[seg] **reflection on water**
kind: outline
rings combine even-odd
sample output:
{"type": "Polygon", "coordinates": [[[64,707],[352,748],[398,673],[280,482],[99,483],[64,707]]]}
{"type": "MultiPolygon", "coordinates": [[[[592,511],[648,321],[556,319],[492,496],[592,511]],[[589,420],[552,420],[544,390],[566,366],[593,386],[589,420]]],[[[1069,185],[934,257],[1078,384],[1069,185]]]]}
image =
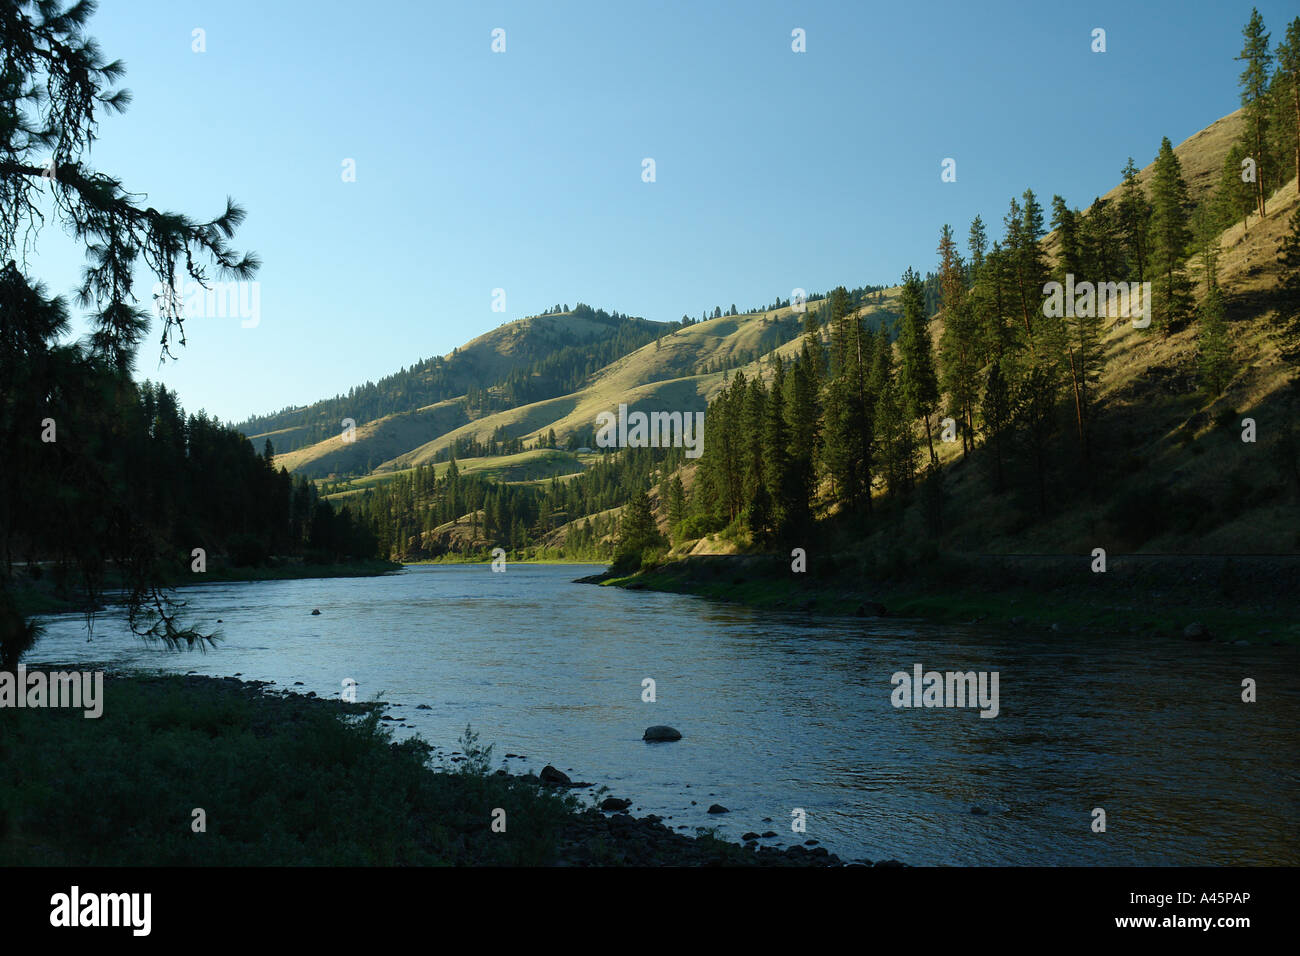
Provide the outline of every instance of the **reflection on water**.
{"type": "Polygon", "coordinates": [[[1231,647],[1163,639],[1045,637],[892,620],[822,619],[744,609],[691,597],[574,585],[583,567],[513,565],[502,575],[482,566],[413,567],[390,577],[220,584],[184,590],[193,619],[210,627],[219,618],[225,639],[215,652],[175,654],[143,646],[114,615],[100,616],[89,644],[79,615],[56,616],[28,662],[109,661],[161,669],[267,680],[304,692],[337,695],[345,678],[355,678],[360,700],[381,695],[420,735],[449,751],[467,722],[508,761],[514,771],[554,764],[682,827],[717,826],[727,838],[774,829],[784,844],[813,838],[846,859],[894,857],[915,864],[1297,864],[1299,656],[1294,648],[1231,647]],[[981,720],[978,709],[893,708],[890,675],[919,663],[928,671],[998,671],[1000,713],[981,720]],[[646,725],[670,723],[685,735],[678,743],[649,745],[640,739],[646,725]],[[1240,702],[1242,678],[1257,680],[1259,703],[1240,702]],[[807,811],[807,834],[790,832],[793,809],[807,811]],[[1107,833],[1090,831],[1095,806],[1106,809],[1107,833]],[[645,677],[656,680],[657,702],[641,701],[645,677]],[[727,815],[707,815],[712,802],[730,808],[727,815]]]}

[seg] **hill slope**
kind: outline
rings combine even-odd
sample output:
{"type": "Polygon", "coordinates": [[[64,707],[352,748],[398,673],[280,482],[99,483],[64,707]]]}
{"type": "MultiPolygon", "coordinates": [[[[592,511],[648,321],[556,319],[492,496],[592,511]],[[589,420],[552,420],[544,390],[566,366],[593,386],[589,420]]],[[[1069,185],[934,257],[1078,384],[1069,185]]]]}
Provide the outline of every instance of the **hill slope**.
{"type": "Polygon", "coordinates": [[[578,305],[572,311],[539,315],[507,322],[445,355],[423,360],[375,383],[368,382],[334,398],[248,420],[237,427],[259,447],[269,437],[285,467],[318,475],[334,470],[357,471],[372,457],[379,462],[491,410],[570,391],[594,370],[677,327],[578,305]],[[371,448],[337,448],[344,418],[350,418],[358,425],[358,438],[371,448]],[[360,426],[403,415],[406,419],[388,428],[362,430],[360,426]],[[316,452],[301,454],[302,448],[322,443],[316,452]],[[329,460],[319,465],[312,464],[321,456],[329,460]]]}

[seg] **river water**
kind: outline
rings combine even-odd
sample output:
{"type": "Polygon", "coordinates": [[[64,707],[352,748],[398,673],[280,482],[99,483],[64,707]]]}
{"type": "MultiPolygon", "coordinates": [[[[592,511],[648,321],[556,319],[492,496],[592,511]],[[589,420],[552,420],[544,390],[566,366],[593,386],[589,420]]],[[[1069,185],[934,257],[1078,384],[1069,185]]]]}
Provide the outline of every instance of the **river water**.
{"type": "Polygon", "coordinates": [[[86,661],[270,681],[288,690],[338,696],[345,678],[356,680],[358,700],[382,697],[412,730],[449,754],[468,722],[497,758],[516,773],[553,763],[576,780],[591,781],[687,833],[708,825],[734,841],[747,831],[778,831],[771,844],[816,840],[845,859],[896,859],[918,865],[1079,864],[1300,864],[1296,833],[1300,810],[1300,655],[1295,648],[1191,643],[1167,638],[1077,638],[895,620],[824,618],[748,609],[687,596],[573,584],[594,567],[513,565],[503,574],[482,566],[414,566],[387,577],[216,584],[182,590],[193,623],[219,627],[225,640],[207,654],[166,652],[130,636],[116,612],[100,615],[89,643],[81,615],[56,615],[25,665],[86,661]],[[998,672],[998,715],[982,719],[978,708],[895,708],[890,675],[918,664],[927,671],[998,672]],[[646,744],[641,734],[651,724],[671,724],[684,734],[680,742],[646,744]],[[1259,701],[1242,703],[1241,681],[1255,679],[1259,701]],[[643,679],[654,679],[657,701],[643,701],[643,679]],[[1105,810],[1106,832],[1091,829],[1097,807],[1105,810]],[[806,834],[791,831],[796,809],[806,818],[806,834]],[[710,816],[714,802],[731,812],[710,816]]]}

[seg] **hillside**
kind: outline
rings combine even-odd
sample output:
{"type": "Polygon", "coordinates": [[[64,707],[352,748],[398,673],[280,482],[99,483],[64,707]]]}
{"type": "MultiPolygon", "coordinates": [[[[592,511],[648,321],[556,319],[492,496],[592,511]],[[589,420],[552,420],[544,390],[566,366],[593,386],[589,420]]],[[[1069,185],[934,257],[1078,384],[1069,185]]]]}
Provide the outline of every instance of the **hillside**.
{"type": "MultiPolygon", "coordinates": [[[[645,410],[704,411],[729,375],[742,368],[750,377],[766,367],[766,360],[774,351],[787,359],[798,352],[804,315],[786,307],[776,310],[713,319],[682,328],[620,359],[596,373],[589,385],[571,394],[489,415],[465,423],[377,466],[378,471],[400,470],[429,462],[459,438],[485,439],[500,429],[531,444],[552,429],[561,442],[573,435],[588,446],[598,413],[616,410],[620,403],[645,410]]],[[[897,288],[882,291],[880,299],[857,310],[870,323],[893,320],[896,314],[897,288]]]]}
{"type": "Polygon", "coordinates": [[[374,383],[368,382],[331,399],[251,419],[237,426],[260,449],[264,440],[271,439],[279,461],[292,471],[318,476],[333,472],[355,473],[369,470],[371,459],[379,463],[452,428],[497,409],[565,393],[582,383],[590,372],[677,327],[579,305],[570,311],[531,316],[503,324],[443,356],[422,360],[374,383]],[[348,417],[357,424],[359,446],[341,448],[342,421],[348,417]]]}
{"type": "MultiPolygon", "coordinates": [[[[943,471],[943,547],[963,553],[1088,553],[1098,545],[1122,553],[1285,554],[1300,550],[1300,510],[1293,490],[1300,477],[1294,419],[1297,369],[1283,359],[1274,333],[1280,272],[1276,251],[1300,203],[1294,178],[1269,197],[1267,216],[1230,226],[1221,233],[1217,278],[1225,296],[1235,373],[1223,395],[1212,399],[1200,388],[1197,362],[1199,325],[1195,321],[1167,336],[1133,330],[1127,317],[1114,316],[1105,327],[1100,378],[1096,384],[1098,465],[1106,481],[1081,495],[1063,497],[1042,517],[1028,522],[1025,501],[1013,493],[991,494],[986,447],[980,446],[966,459],[958,442],[936,445],[943,471]],[[1256,421],[1256,441],[1242,442],[1243,419],[1256,421]]],[[[1213,123],[1175,148],[1194,201],[1207,199],[1241,123],[1240,110],[1213,123]]],[[[894,514],[892,520],[853,537],[852,549],[883,554],[929,538],[922,509],[910,506],[894,514]]],[[[744,540],[708,538],[681,542],[676,554],[732,553],[749,549],[744,540]]],[[[1185,263],[1199,300],[1205,289],[1198,258],[1185,263]]],[[[941,315],[928,323],[936,351],[945,326],[941,315]]],[[[1057,249],[1054,233],[1043,241],[1050,257],[1057,249]]],[[[1138,175],[1144,186],[1151,179],[1151,165],[1138,175]]],[[[1064,454],[1060,469],[1081,464],[1064,454]]],[[[1054,484],[1065,495],[1066,481],[1054,484]]]]}
{"type": "Polygon", "coordinates": [[[1105,362],[1098,386],[1101,422],[1114,440],[1113,454],[1123,458],[1125,477],[1100,489],[1092,500],[1072,502],[1032,529],[1021,528],[1010,499],[991,497],[979,462],[962,463],[960,445],[939,445],[940,459],[947,468],[948,511],[955,517],[948,544],[962,551],[1088,552],[1105,540],[1112,549],[1143,552],[1282,553],[1300,550],[1300,513],[1286,489],[1288,477],[1276,463],[1284,456],[1291,411],[1287,407],[1296,370],[1282,360],[1273,334],[1273,314],[1262,291],[1277,288],[1276,245],[1300,202],[1294,180],[1273,195],[1264,222],[1254,221],[1244,237],[1240,223],[1224,231],[1218,280],[1227,293],[1231,336],[1240,366],[1224,395],[1211,401],[1197,386],[1197,329],[1194,324],[1167,337],[1139,334],[1123,318],[1110,326],[1104,340],[1105,362]],[[1243,443],[1241,421],[1249,416],[1258,422],[1257,442],[1243,443]]]}
{"type": "MultiPolygon", "coordinates": [[[[479,475],[494,481],[506,483],[530,483],[571,476],[580,473],[587,465],[601,456],[591,453],[578,453],[552,448],[535,448],[514,454],[458,459],[456,463],[459,473],[466,476],[479,475]]],[[[413,468],[382,471],[337,483],[324,497],[329,500],[344,499],[361,493],[368,489],[387,484],[400,475],[409,475],[413,468]]],[[[432,465],[435,475],[443,477],[450,468],[450,462],[442,462],[432,465]]]]}

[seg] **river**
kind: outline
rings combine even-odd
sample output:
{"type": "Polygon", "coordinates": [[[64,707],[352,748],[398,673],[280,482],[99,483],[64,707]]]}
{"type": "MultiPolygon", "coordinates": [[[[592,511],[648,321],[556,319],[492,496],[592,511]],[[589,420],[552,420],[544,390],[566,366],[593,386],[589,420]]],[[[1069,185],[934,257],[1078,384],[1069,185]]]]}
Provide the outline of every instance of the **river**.
{"type": "Polygon", "coordinates": [[[888,619],[823,618],[749,609],[690,596],[577,585],[572,579],[596,570],[577,566],[512,565],[503,573],[463,566],[413,566],[391,576],[215,584],[179,591],[194,624],[219,627],[224,640],[208,653],[166,651],[132,638],[116,610],[98,616],[90,643],[80,614],[49,616],[47,635],[24,661],[28,668],[83,661],[270,681],[285,689],[337,696],[346,678],[356,680],[358,699],[391,701],[398,735],[414,731],[449,754],[467,723],[515,773],[553,763],[576,780],[598,783],[685,832],[711,826],[733,841],[747,831],[779,833],[764,843],[817,841],[845,859],[897,859],[919,865],[1159,865],[1300,863],[1296,837],[1300,806],[1300,655],[1295,647],[1229,646],[1152,637],[1085,638],[888,619]],[[895,708],[891,674],[923,670],[998,673],[998,715],[983,719],[978,708],[895,708]],[[684,734],[680,742],[647,744],[641,734],[651,724],[671,724],[684,734]],[[1258,703],[1241,701],[1241,681],[1256,680],[1258,703]],[[1106,832],[1093,832],[1093,810],[1105,810],[1106,832]],[[642,700],[645,678],[655,681],[656,702],[642,700]],[[806,834],[791,831],[796,809],[806,817],[806,834]],[[731,812],[710,816],[714,802],[731,812]]]}

